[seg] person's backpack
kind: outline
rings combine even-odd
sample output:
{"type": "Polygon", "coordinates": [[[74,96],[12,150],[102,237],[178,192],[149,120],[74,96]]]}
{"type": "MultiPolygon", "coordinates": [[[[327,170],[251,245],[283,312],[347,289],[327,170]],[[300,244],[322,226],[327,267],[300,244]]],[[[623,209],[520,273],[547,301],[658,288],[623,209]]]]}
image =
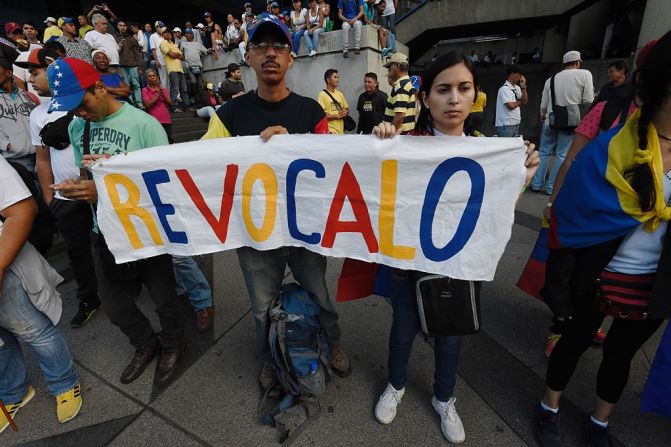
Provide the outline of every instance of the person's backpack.
{"type": "Polygon", "coordinates": [[[55,219],[35,183],[33,176],[27,168],[19,163],[14,162],[7,160],[19,175],[31,193],[33,198],[36,202],[38,211],[35,217],[31,231],[29,235],[28,240],[43,256],[53,244],[53,239],[56,233],[55,219]]]}
{"type": "Polygon", "coordinates": [[[320,306],[307,290],[295,283],[283,284],[280,294],[271,307],[269,314],[271,321],[268,338],[273,368],[281,385],[286,393],[294,395],[310,395],[317,396],[324,393],[327,376],[330,375],[330,351],[322,328],[319,321],[320,306]]]}

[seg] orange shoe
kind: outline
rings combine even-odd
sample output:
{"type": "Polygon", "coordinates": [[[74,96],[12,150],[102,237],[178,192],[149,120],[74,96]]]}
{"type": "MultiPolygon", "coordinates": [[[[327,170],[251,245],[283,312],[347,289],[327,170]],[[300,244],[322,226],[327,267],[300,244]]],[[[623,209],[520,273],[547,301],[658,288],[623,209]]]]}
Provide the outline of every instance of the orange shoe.
{"type": "Polygon", "coordinates": [[[598,344],[603,344],[605,341],[607,335],[605,331],[600,327],[596,333],[593,339],[593,343],[598,344]]]}
{"type": "Polygon", "coordinates": [[[555,346],[561,337],[561,334],[555,334],[551,333],[547,338],[545,352],[545,356],[549,358],[550,357],[555,346]]]}

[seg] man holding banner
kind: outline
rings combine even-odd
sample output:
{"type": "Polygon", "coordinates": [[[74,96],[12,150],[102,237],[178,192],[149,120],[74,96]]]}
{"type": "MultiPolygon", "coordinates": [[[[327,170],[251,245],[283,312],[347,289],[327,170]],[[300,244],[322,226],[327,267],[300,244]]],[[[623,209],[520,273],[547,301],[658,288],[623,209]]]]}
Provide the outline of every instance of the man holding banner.
{"type": "MultiPolygon", "coordinates": [[[[171,256],[161,255],[130,263],[116,264],[103,237],[100,233],[97,242],[97,266],[100,299],[111,322],[118,326],[129,338],[137,352],[120,376],[121,383],[127,384],[138,378],[150,362],[160,353],[161,357],[156,374],[156,382],[161,385],[166,384],[173,376],[184,349],[184,318],[177,295],[171,256]],[[156,334],[149,321],[136,305],[135,300],[144,285],[148,288],[150,297],[155,303],[162,329],[160,334],[156,334]]],[[[62,58],[48,67],[47,76],[53,96],[48,112],[75,110],[78,116],[69,125],[69,136],[75,150],[76,164],[90,163],[97,159],[151,147],[168,144],[167,135],[159,122],[149,115],[125,103],[118,102],[106,90],[97,71],[89,64],[78,59],[62,58]]],[[[70,179],[53,186],[65,198],[95,203],[98,199],[96,186],[92,180],[70,179]]]]}
{"type": "MultiPolygon", "coordinates": [[[[288,28],[274,16],[263,14],[258,21],[250,23],[248,49],[244,59],[257,73],[258,89],[227,102],[211,118],[208,130],[203,139],[250,135],[259,135],[265,141],[278,134],[328,134],[328,124],[323,110],[317,102],[290,92],[286,84],[285,74],[293,62],[291,40],[288,28]]],[[[259,381],[263,389],[271,388],[277,381],[271,366],[267,338],[269,321],[268,310],[279,293],[287,264],[291,268],[294,278],[316,298],[321,308],[320,320],[332,352],[331,368],[342,378],[351,374],[351,366],[348,358],[340,343],[341,332],[335,307],[329,296],[325,279],[326,257],[301,247],[286,246],[270,250],[261,251],[250,247],[237,248],[240,265],[245,279],[254,313],[256,329],[256,354],[261,370],[259,381]]]]}

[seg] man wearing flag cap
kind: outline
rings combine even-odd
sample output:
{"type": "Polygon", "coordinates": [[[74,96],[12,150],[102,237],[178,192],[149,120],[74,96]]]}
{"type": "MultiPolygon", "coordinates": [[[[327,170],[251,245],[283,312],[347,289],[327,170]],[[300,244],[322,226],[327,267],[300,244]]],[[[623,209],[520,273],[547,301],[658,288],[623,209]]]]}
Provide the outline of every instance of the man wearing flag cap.
{"type": "MultiPolygon", "coordinates": [[[[288,89],[285,74],[293,63],[291,38],[288,28],[275,16],[264,13],[257,20],[249,23],[249,37],[246,61],[255,71],[259,89],[229,100],[211,117],[208,130],[203,139],[251,135],[259,135],[265,141],[278,134],[309,133],[328,134],[328,124],[323,109],[315,100],[297,95],[288,89]]],[[[276,383],[276,377],[271,366],[267,338],[269,324],[268,311],[282,285],[285,269],[288,264],[295,279],[310,292],[321,308],[320,320],[332,353],[331,367],[338,376],[345,377],[351,373],[351,364],[340,342],[341,332],[335,307],[329,296],[325,280],[326,258],[301,247],[282,247],[272,250],[260,251],[250,247],[243,247],[236,250],[248,290],[255,320],[257,365],[260,370],[259,382],[264,389],[272,388],[276,383]]]]}
{"type": "MultiPolygon", "coordinates": [[[[155,356],[160,355],[155,382],[163,386],[173,378],[185,348],[183,335],[184,319],[177,293],[170,255],[162,255],[120,266],[115,263],[102,234],[98,234],[97,241],[96,269],[101,303],[109,319],[125,333],[136,350],[134,357],[121,374],[120,382],[126,384],[136,380],[155,356]],[[150,297],[155,303],[162,331],[157,335],[146,317],[134,303],[144,284],[148,288],[150,297]]],[[[107,92],[98,72],[90,65],[77,59],[63,58],[48,67],[47,74],[53,97],[48,110],[69,111],[74,110],[76,114],[68,129],[77,164],[88,165],[98,159],[155,146],[168,145],[168,139],[164,129],[156,119],[126,103],[119,102],[107,92]],[[88,131],[86,144],[83,136],[88,131]]],[[[97,200],[97,190],[92,179],[70,179],[55,185],[54,189],[67,198],[95,204],[97,200]]]]}

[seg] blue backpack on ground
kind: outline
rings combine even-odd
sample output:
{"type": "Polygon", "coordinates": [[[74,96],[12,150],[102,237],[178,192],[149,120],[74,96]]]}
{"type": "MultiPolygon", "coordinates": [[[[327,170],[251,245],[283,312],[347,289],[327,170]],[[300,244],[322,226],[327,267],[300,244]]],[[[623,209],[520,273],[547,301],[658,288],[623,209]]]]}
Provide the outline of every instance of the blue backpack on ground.
{"type": "Polygon", "coordinates": [[[319,321],[320,307],[308,291],[295,283],[283,284],[280,295],[273,304],[269,312],[271,323],[268,338],[273,368],[285,392],[292,395],[310,395],[319,396],[325,392],[326,379],[330,374],[330,350],[319,321]]]}

